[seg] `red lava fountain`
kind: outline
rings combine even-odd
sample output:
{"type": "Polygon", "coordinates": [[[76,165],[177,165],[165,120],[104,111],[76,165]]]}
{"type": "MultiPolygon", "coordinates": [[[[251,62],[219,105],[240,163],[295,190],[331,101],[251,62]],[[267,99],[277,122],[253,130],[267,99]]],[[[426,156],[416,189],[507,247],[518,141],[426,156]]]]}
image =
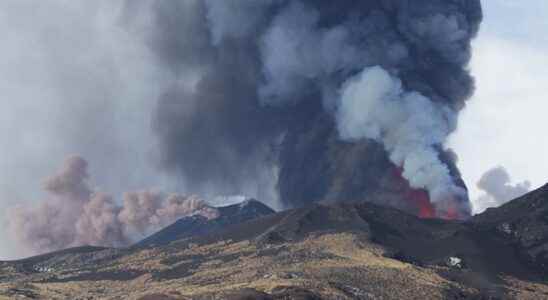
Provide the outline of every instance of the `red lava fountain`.
{"type": "Polygon", "coordinates": [[[459,214],[458,210],[455,206],[454,204],[449,204],[448,207],[446,207],[444,211],[439,213],[439,217],[443,219],[450,220],[461,220],[465,218],[460,214],[459,214]]]}
{"type": "Polygon", "coordinates": [[[406,179],[402,175],[402,168],[396,168],[395,175],[406,188],[404,192],[405,194],[405,199],[410,203],[408,203],[415,211],[415,213],[418,217],[426,219],[431,218],[437,218],[449,220],[456,220],[463,219],[454,204],[450,200],[444,209],[437,209],[435,205],[431,201],[428,192],[423,189],[415,189],[410,187],[406,179]]]}
{"type": "Polygon", "coordinates": [[[415,190],[410,188],[406,195],[406,199],[408,199],[417,209],[417,215],[421,218],[436,218],[436,211],[434,207],[430,202],[429,196],[427,192],[423,190],[415,190]]]}
{"type": "Polygon", "coordinates": [[[411,202],[413,206],[417,208],[417,216],[421,218],[439,218],[447,220],[458,220],[465,218],[459,214],[458,209],[450,201],[444,209],[436,209],[435,205],[431,203],[429,196],[427,191],[420,189],[415,189],[409,188],[406,195],[406,199],[411,202]]]}

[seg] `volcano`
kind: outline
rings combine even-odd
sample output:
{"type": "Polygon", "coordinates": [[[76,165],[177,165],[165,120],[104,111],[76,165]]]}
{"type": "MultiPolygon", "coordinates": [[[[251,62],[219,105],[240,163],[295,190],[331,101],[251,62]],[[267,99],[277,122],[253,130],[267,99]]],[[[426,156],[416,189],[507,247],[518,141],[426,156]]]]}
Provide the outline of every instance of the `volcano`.
{"type": "Polygon", "coordinates": [[[85,297],[89,299],[221,299],[548,299],[548,286],[544,281],[548,273],[548,185],[497,208],[492,208],[466,221],[418,217],[399,210],[366,202],[354,203],[316,204],[297,209],[276,213],[258,201],[253,200],[220,209],[219,218],[210,220],[195,216],[186,217],[131,247],[122,249],[91,247],[79,247],[21,260],[0,263],[0,300],[18,297],[53,299],[85,297]]]}

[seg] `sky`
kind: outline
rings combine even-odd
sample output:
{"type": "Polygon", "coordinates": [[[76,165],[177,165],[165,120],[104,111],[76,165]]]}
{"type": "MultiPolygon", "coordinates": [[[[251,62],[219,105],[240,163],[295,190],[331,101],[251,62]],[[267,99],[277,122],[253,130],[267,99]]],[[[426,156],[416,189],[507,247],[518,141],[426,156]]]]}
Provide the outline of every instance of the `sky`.
{"type": "MultiPolygon", "coordinates": [[[[119,29],[116,18],[121,1],[91,1],[82,6],[74,1],[32,1],[4,0],[0,4],[0,106],[0,211],[16,203],[23,203],[43,196],[36,187],[70,154],[81,154],[89,160],[93,184],[116,195],[123,191],[152,187],[175,191],[175,185],[169,178],[165,178],[142,158],[154,155],[148,113],[161,88],[162,76],[151,61],[151,53],[129,34],[119,29]],[[75,122],[85,127],[89,123],[102,124],[81,137],[82,128],[74,128],[75,122]],[[102,131],[119,130],[112,140],[103,140],[102,131]],[[99,100],[85,98],[96,91],[104,91],[99,100]],[[143,84],[125,84],[138,81],[143,84]],[[111,168],[94,168],[107,165],[111,168]],[[112,101],[123,98],[127,101],[112,101]],[[69,52],[63,49],[77,49],[69,52]]],[[[485,19],[480,33],[474,44],[474,55],[470,68],[477,81],[477,90],[460,117],[460,126],[447,145],[459,155],[458,165],[469,188],[472,202],[482,196],[475,184],[488,169],[501,165],[506,168],[515,182],[530,180],[535,188],[548,182],[548,139],[545,132],[548,88],[548,22],[543,13],[548,12],[548,0],[483,0],[485,19]]],[[[15,257],[17,252],[4,238],[5,234],[0,225],[0,259],[15,257]]]]}
{"type": "Polygon", "coordinates": [[[476,185],[481,176],[489,169],[500,165],[506,168],[514,182],[531,181],[533,189],[548,183],[548,139],[546,133],[548,122],[546,114],[548,95],[548,21],[545,14],[548,10],[548,2],[543,0],[483,0],[485,18],[480,33],[473,45],[473,58],[470,68],[476,79],[477,91],[460,117],[458,130],[451,138],[448,146],[454,149],[460,158],[458,164],[469,189],[472,201],[477,201],[481,194],[476,185]]]}

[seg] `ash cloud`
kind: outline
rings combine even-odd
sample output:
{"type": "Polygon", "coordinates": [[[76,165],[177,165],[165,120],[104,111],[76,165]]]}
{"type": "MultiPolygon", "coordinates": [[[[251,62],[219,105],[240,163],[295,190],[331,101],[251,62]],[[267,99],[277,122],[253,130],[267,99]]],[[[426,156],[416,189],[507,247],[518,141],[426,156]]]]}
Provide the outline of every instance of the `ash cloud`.
{"type": "Polygon", "coordinates": [[[121,206],[109,195],[90,188],[87,163],[82,157],[74,156],[67,159],[59,171],[44,181],[44,189],[50,196],[34,205],[12,207],[7,214],[7,226],[9,234],[28,255],[42,253],[76,246],[89,245],[114,247],[127,246],[146,235],[172,223],[183,216],[198,215],[211,219],[218,217],[218,211],[196,196],[168,195],[151,191],[129,192],[124,195],[124,200],[121,206]]]}
{"type": "Polygon", "coordinates": [[[476,35],[482,18],[480,0],[295,0],[233,1],[199,0],[175,1],[147,0],[89,2],[56,0],[38,4],[29,0],[8,0],[0,3],[0,23],[6,43],[0,52],[0,60],[6,71],[0,74],[3,91],[0,130],[4,145],[0,150],[1,177],[0,195],[4,202],[17,203],[28,197],[37,198],[39,193],[30,187],[37,176],[44,177],[53,164],[69,153],[80,153],[97,167],[98,185],[114,193],[112,197],[91,186],[77,159],[64,180],[62,174],[45,184],[48,200],[14,209],[10,227],[31,249],[46,250],[82,243],[125,244],[130,237],[171,218],[171,212],[187,209],[178,197],[158,196],[148,191],[117,195],[149,185],[210,199],[217,196],[248,195],[277,208],[299,207],[313,202],[370,201],[395,207],[420,215],[429,200],[435,205],[439,217],[466,217],[471,214],[466,189],[449,151],[443,148],[447,136],[455,129],[459,112],[475,88],[467,68],[471,39],[476,35]],[[390,97],[349,99],[349,86],[369,92],[370,80],[361,80],[374,69],[387,79],[390,97]],[[402,130],[396,124],[402,117],[409,126],[402,130]],[[411,201],[409,195],[422,195],[411,201]]]}
{"type": "Polygon", "coordinates": [[[519,197],[527,193],[531,190],[531,184],[529,181],[525,181],[517,183],[513,183],[507,170],[502,165],[489,170],[483,174],[477,184],[477,186],[484,194],[479,197],[476,201],[476,211],[480,212],[490,207],[497,207],[509,201],[519,197]]]}
{"type": "Polygon", "coordinates": [[[459,113],[474,90],[474,82],[467,69],[471,54],[470,41],[477,33],[482,17],[480,0],[416,0],[329,1],[325,0],[211,1],[190,1],[181,2],[153,1],[131,1],[125,23],[131,28],[146,28],[144,40],[156,55],[158,63],[171,73],[171,86],[165,90],[156,107],[154,129],[160,140],[163,166],[172,173],[182,177],[188,189],[199,194],[210,191],[221,194],[246,193],[271,203],[278,200],[282,207],[296,207],[315,201],[370,201],[395,206],[417,214],[417,208],[404,197],[409,188],[427,191],[439,217],[467,217],[471,214],[466,188],[448,150],[443,149],[447,136],[455,130],[459,113]],[[365,79],[372,71],[385,78],[388,85],[378,98],[368,100],[367,95],[379,87],[365,79]],[[353,86],[365,94],[350,92],[353,86]],[[146,22],[140,16],[147,15],[146,22]]]}

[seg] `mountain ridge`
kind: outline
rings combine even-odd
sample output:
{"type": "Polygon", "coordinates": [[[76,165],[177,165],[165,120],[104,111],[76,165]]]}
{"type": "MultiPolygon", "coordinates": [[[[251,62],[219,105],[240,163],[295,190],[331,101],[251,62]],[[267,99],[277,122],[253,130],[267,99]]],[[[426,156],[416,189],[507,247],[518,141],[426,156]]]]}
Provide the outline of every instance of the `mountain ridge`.
{"type": "Polygon", "coordinates": [[[187,237],[204,234],[220,229],[225,225],[239,223],[259,217],[275,213],[276,212],[264,204],[254,199],[250,199],[240,203],[216,208],[219,212],[219,217],[210,220],[204,217],[199,215],[181,218],[174,223],[149,236],[133,245],[132,247],[146,247],[166,245],[173,241],[187,237]]]}
{"type": "Polygon", "coordinates": [[[491,209],[466,221],[453,221],[437,219],[422,219],[395,209],[367,203],[318,204],[277,213],[256,200],[223,208],[217,221],[194,216],[182,219],[127,249],[81,248],[13,262],[0,262],[0,295],[15,295],[20,291],[42,295],[60,283],[82,289],[93,299],[115,299],[128,292],[132,299],[402,299],[548,299],[548,286],[544,283],[546,278],[546,248],[548,244],[548,185],[497,208],[491,209]],[[86,286],[99,286],[108,291],[108,295],[98,293],[86,286]],[[123,284],[137,287],[128,291],[123,284]]]}

